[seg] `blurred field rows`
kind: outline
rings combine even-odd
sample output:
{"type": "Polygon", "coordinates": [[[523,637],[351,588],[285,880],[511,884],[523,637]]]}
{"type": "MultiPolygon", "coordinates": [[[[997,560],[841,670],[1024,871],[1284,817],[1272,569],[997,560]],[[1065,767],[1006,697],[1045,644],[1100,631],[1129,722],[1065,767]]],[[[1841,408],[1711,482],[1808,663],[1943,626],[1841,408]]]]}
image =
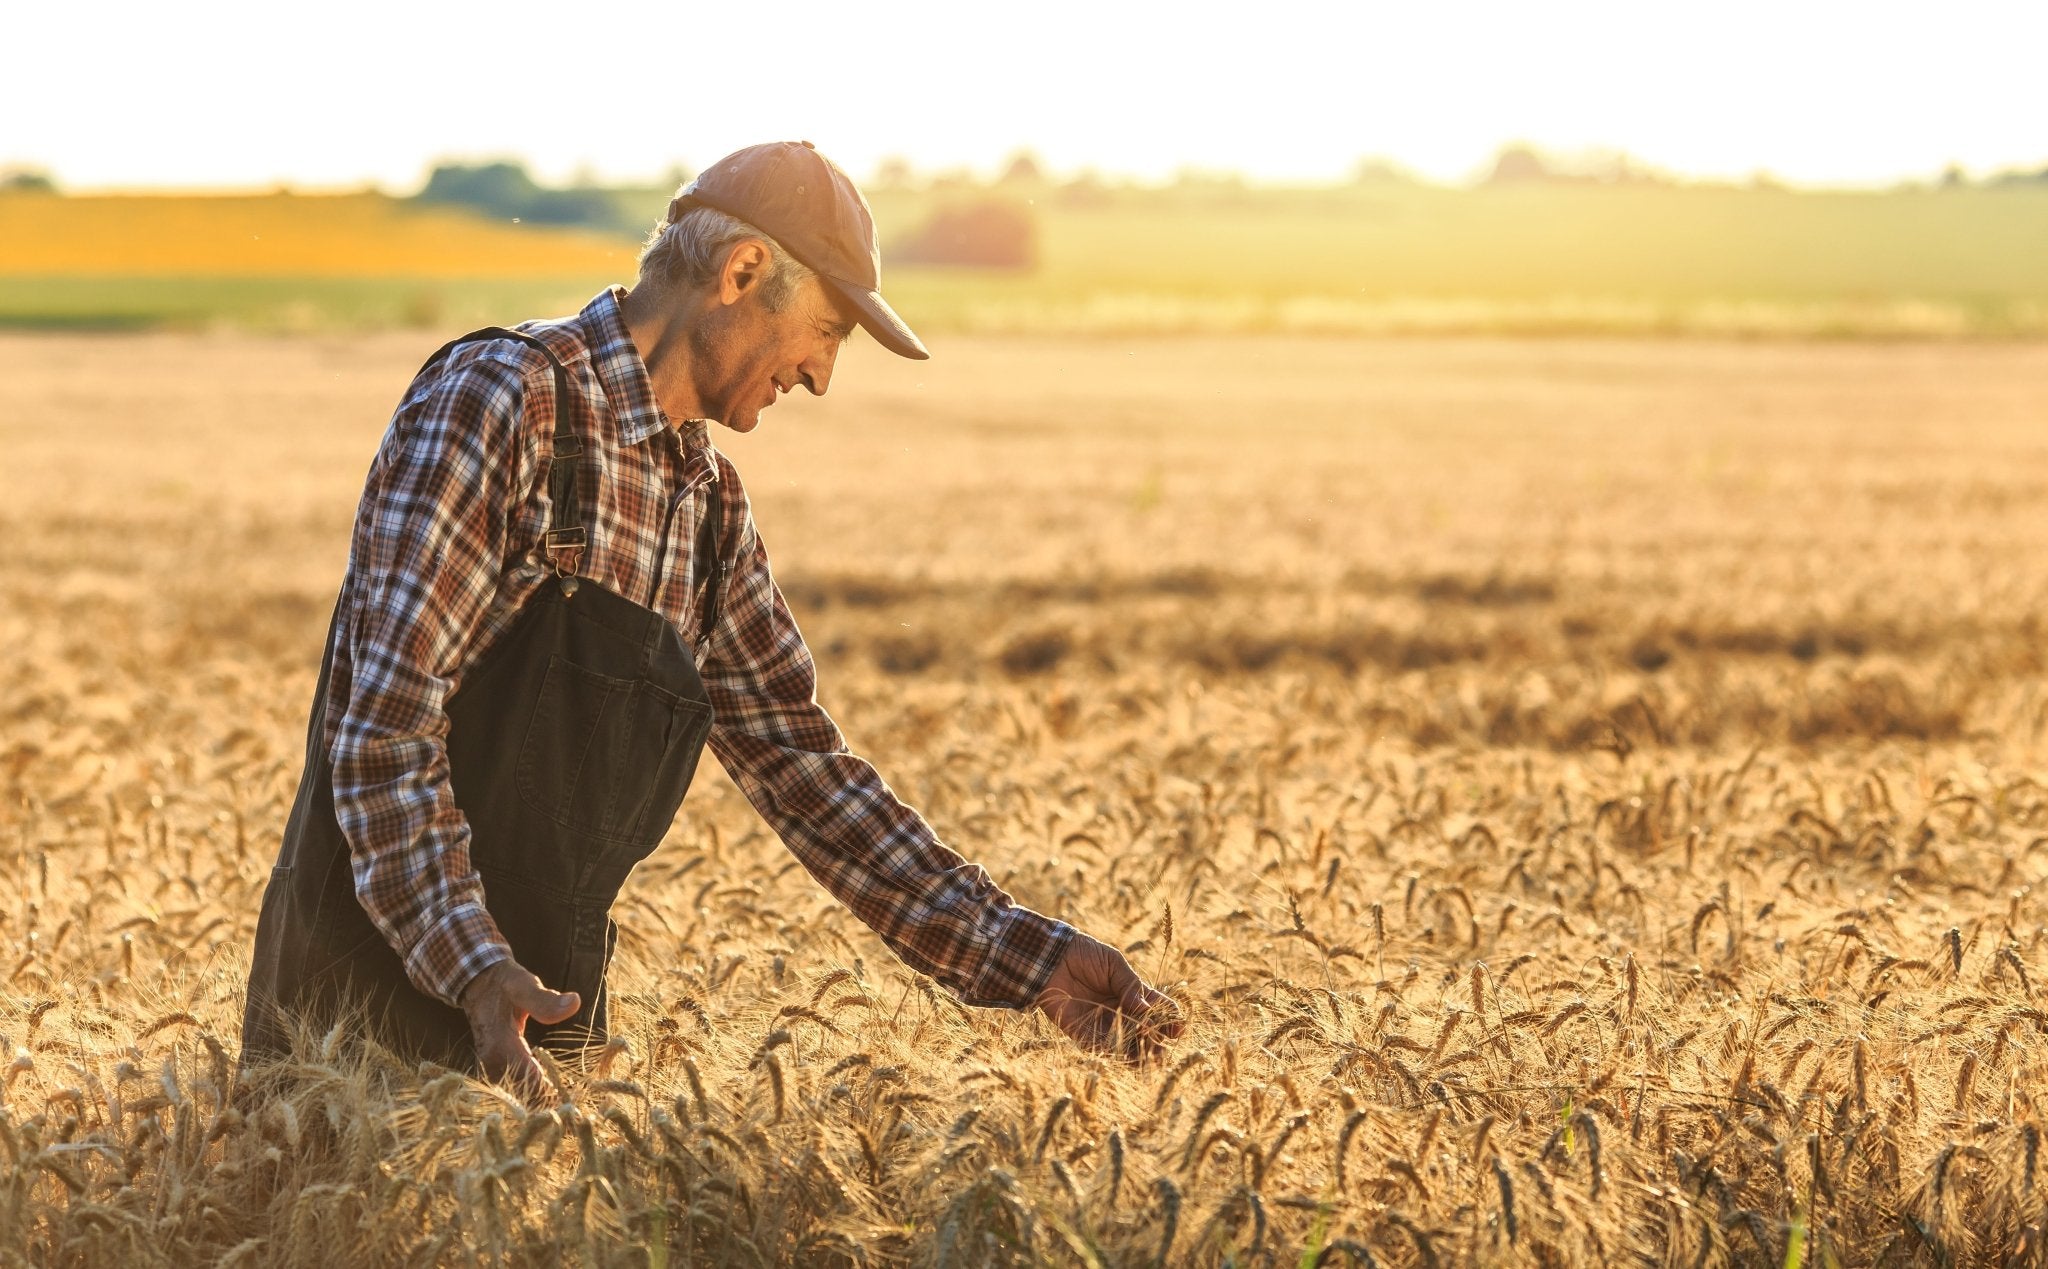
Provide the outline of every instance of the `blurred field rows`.
{"type": "Polygon", "coordinates": [[[1077,1053],[1033,1018],[957,1009],[909,974],[807,878],[714,772],[621,902],[619,1049],[562,1078],[563,1104],[532,1117],[482,1087],[310,1035],[299,1064],[230,1102],[227,1087],[249,936],[299,763],[307,696],[361,477],[392,400],[440,332],[282,339],[225,333],[0,337],[0,435],[11,473],[0,536],[0,861],[20,881],[0,925],[0,1243],[37,1263],[1279,1263],[1787,1262],[1995,1264],[2039,1254],[2043,1038],[2048,712],[2048,346],[2020,342],[1767,344],[1701,341],[937,338],[928,364],[852,344],[825,399],[788,398],[730,444],[836,716],[897,787],[1020,899],[1121,943],[1183,1001],[1192,1029],[1160,1068],[1133,1070],[1077,1053]]]}

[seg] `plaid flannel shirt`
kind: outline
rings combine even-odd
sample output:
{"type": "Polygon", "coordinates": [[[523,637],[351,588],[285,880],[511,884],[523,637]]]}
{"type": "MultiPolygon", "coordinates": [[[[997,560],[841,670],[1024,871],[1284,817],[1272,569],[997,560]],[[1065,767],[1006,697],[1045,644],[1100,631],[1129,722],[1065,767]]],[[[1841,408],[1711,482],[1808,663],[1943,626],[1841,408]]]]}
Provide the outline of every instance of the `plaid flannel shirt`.
{"type": "MultiPolygon", "coordinates": [[[[660,409],[610,288],[574,317],[520,327],[548,343],[591,408],[599,496],[582,511],[590,535],[581,574],[665,615],[694,649],[716,718],[709,745],[728,773],[811,875],[877,933],[896,954],[970,1004],[1025,1008],[1042,988],[1072,938],[1072,927],[1014,904],[982,868],[958,857],[846,742],[815,696],[814,663],[776,585],[736,469],[711,445],[704,420],[672,425],[660,409]],[[729,577],[719,626],[700,642],[701,609],[691,602],[710,570],[694,552],[710,479],[721,481],[729,577]]],[[[464,345],[414,379],[373,459],[355,524],[325,707],[337,818],[349,843],[357,897],[423,992],[453,1005],[476,974],[510,955],[470,860],[470,827],[450,793],[444,702],[549,574],[539,543],[551,509],[546,480],[555,410],[552,370],[538,351],[512,340],[464,345]]]]}

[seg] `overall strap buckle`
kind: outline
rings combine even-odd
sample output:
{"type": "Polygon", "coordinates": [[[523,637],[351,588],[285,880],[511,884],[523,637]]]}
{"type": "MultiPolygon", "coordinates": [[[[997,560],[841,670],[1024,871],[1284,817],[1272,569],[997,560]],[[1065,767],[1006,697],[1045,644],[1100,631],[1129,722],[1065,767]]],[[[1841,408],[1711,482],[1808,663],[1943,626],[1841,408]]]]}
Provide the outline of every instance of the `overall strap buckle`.
{"type": "Polygon", "coordinates": [[[581,525],[566,529],[549,529],[544,536],[544,551],[553,566],[555,575],[559,577],[574,577],[579,570],[581,553],[587,545],[587,532],[581,525]]]}
{"type": "Polygon", "coordinates": [[[700,620],[700,643],[706,643],[715,636],[722,612],[723,598],[728,571],[722,482],[717,479],[717,461],[714,457],[711,480],[706,489],[707,503],[704,521],[705,537],[709,539],[703,554],[709,563],[700,620]]]}
{"type": "Polygon", "coordinates": [[[538,350],[550,363],[555,383],[555,423],[548,477],[551,506],[549,523],[542,540],[543,550],[566,594],[572,594],[588,536],[582,520],[578,474],[586,447],[573,422],[575,398],[570,389],[568,372],[552,349],[533,334],[500,327],[486,327],[449,342],[429,359],[429,365],[462,344],[508,338],[538,350]]]}

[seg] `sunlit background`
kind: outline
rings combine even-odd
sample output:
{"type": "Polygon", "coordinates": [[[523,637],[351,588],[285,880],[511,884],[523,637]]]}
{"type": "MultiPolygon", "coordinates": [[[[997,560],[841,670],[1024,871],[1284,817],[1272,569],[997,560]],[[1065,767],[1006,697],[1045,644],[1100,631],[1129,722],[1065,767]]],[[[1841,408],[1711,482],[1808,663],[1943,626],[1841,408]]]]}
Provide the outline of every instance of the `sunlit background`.
{"type": "Polygon", "coordinates": [[[1875,185],[1936,175],[1953,162],[1974,173],[2048,163],[2048,96],[2038,60],[2048,41],[2048,8],[2021,0],[1967,0],[1945,5],[1747,0],[1713,4],[1301,3],[1234,5],[1051,3],[1019,5],[792,3],[758,6],[503,3],[489,6],[370,1],[341,10],[247,2],[168,6],[127,1],[89,6],[24,6],[8,20],[15,53],[0,84],[0,163],[38,164],[77,189],[265,185],[417,187],[436,159],[520,155],[543,180],[643,181],[765,137],[810,136],[858,174],[897,154],[920,167],[991,169],[1013,147],[1032,146],[1055,171],[1097,170],[1158,179],[1188,165],[1276,181],[1340,181],[1362,156],[1381,156],[1442,182],[1478,175],[1502,143],[1520,139],[1559,151],[1612,148],[1684,176],[1743,180],[1761,169],[1793,183],[1875,185]]]}
{"type": "Polygon", "coordinates": [[[625,4],[444,6],[373,1],[339,11],[254,4],[42,6],[9,18],[15,56],[0,90],[0,321],[14,326],[427,326],[560,306],[631,270],[633,249],[678,181],[731,149],[766,138],[810,138],[868,186],[894,287],[933,331],[1453,331],[2002,334],[2048,330],[2048,99],[2038,67],[2048,10],[2031,3],[1889,4],[1274,4],[1218,9],[1163,4],[647,6],[625,4]]]}

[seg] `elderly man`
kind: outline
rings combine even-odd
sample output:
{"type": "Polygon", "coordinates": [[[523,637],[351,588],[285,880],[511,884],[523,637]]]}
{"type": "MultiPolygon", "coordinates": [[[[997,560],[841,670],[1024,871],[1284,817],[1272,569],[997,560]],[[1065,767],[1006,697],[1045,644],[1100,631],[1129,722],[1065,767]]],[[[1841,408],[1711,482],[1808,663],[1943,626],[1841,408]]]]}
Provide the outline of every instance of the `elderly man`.
{"type": "Polygon", "coordinates": [[[411,383],[367,476],[313,706],[304,775],[260,915],[245,1026],[245,1060],[284,1052],[292,1016],[362,1009],[384,1042],[404,1052],[529,1083],[539,1074],[530,1045],[579,1048],[606,1037],[605,977],[616,932],[607,913],[626,875],[664,836],[706,744],[810,873],[901,956],[971,1005],[1040,1009],[1079,1043],[1138,1055],[1175,1032],[1144,1017],[1162,1000],[1111,946],[1012,902],[981,868],[956,856],[848,745],[816,699],[813,663],[775,582],[737,471],[709,438],[710,423],[749,432],[779,395],[800,386],[824,394],[841,344],[856,324],[906,358],[928,353],[877,291],[879,260],[869,208],[849,178],[805,142],[753,146],[719,161],[677,196],[643,253],[636,286],[602,292],[575,317],[477,333],[442,348],[411,383]]]}

